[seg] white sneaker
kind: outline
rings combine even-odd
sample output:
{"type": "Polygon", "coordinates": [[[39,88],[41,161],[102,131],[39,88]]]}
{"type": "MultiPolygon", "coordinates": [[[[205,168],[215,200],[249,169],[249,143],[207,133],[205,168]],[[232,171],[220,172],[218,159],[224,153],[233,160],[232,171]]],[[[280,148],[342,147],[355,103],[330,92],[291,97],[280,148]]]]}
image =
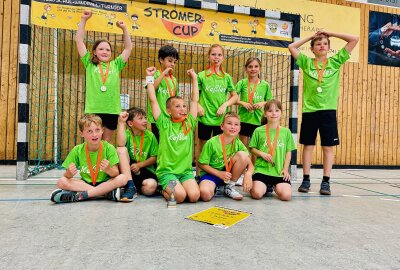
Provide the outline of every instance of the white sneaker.
{"type": "Polygon", "coordinates": [[[238,191],[234,189],[234,185],[230,184],[229,184],[225,186],[225,188],[224,192],[226,196],[232,198],[234,200],[241,200],[243,199],[243,195],[241,195],[238,191]]]}

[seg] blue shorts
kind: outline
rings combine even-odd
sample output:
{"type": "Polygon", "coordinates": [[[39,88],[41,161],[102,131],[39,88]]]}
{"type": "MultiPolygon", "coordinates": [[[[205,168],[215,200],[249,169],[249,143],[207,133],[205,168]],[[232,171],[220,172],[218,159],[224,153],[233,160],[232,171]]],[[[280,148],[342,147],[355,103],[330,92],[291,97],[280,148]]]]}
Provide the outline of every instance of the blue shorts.
{"type": "Polygon", "coordinates": [[[205,174],[200,178],[199,183],[201,183],[201,181],[206,180],[213,182],[217,187],[221,186],[225,186],[226,185],[224,181],[216,176],[211,174],[205,174]]]}

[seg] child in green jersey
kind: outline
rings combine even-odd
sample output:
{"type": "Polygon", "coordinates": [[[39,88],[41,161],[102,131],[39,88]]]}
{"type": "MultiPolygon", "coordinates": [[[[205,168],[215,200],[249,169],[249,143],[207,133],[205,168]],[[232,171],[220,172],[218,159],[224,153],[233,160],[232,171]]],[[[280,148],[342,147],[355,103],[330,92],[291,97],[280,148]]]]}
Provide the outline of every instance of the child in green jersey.
{"type": "Polygon", "coordinates": [[[213,137],[207,141],[203,148],[198,161],[201,170],[200,177],[200,195],[203,201],[208,201],[212,199],[215,193],[217,187],[224,187],[224,191],[225,195],[235,200],[241,200],[244,196],[234,189],[235,183],[244,172],[243,185],[243,191],[248,193],[252,184],[252,176],[254,168],[245,145],[237,138],[240,128],[240,119],[239,115],[233,112],[229,112],[225,114],[221,127],[222,134],[213,137]]]}
{"type": "Polygon", "coordinates": [[[334,146],[339,145],[339,139],[336,113],[338,105],[340,70],[341,66],[350,58],[350,54],[358,42],[359,38],[353,35],[329,32],[318,32],[313,35],[290,44],[288,48],[292,55],[296,59],[296,63],[303,71],[303,88],[302,121],[300,135],[300,143],[304,145],[303,150],[303,181],[298,190],[300,192],[308,192],[310,188],[310,172],[312,156],[315,145],[315,140],[319,130],[323,155],[323,178],[320,188],[320,194],[325,195],[330,195],[331,193],[329,181],[334,159],[334,146]],[[343,40],[348,43],[333,56],[328,58],[328,52],[330,48],[330,42],[329,37],[335,37],[343,40]],[[299,51],[299,47],[311,40],[311,50],[314,54],[316,58],[311,58],[306,56],[299,51]]]}
{"type": "Polygon", "coordinates": [[[238,112],[241,120],[241,127],[239,135],[241,141],[247,146],[248,146],[249,139],[256,128],[260,126],[263,113],[263,109],[267,101],[272,99],[273,95],[269,85],[266,81],[260,79],[261,61],[255,57],[249,57],[245,64],[245,69],[248,77],[239,81],[236,86],[237,95],[240,95],[240,100],[236,104],[240,105],[238,112]]]}
{"type": "Polygon", "coordinates": [[[291,189],[289,169],[291,157],[291,151],[296,149],[295,143],[292,135],[289,129],[280,126],[280,122],[282,110],[281,103],[274,99],[267,102],[265,106],[264,115],[267,119],[268,123],[255,129],[249,145],[251,153],[256,157],[255,168],[255,172],[253,176],[253,185],[250,191],[252,198],[256,199],[260,199],[266,194],[268,185],[273,185],[276,193],[280,200],[287,201],[291,199],[291,189]]]}
{"type": "Polygon", "coordinates": [[[209,61],[209,67],[198,74],[199,95],[198,112],[199,117],[198,130],[199,145],[197,153],[197,159],[200,154],[203,147],[207,140],[214,136],[222,133],[220,126],[228,107],[236,103],[238,97],[235,90],[232,78],[228,73],[224,72],[221,65],[222,65],[224,58],[224,50],[222,46],[217,44],[213,44],[208,51],[209,61]]]}
{"type": "Polygon", "coordinates": [[[157,186],[157,178],[155,174],[155,169],[153,165],[157,162],[158,144],[156,139],[151,131],[147,130],[147,120],[145,111],[141,108],[133,107],[126,112],[122,112],[119,118],[117,132],[117,149],[120,159],[120,171],[129,178],[128,182],[121,197],[121,201],[128,202],[132,201],[137,194],[137,188],[140,193],[149,196],[155,193],[157,186]]]}
{"type": "Polygon", "coordinates": [[[93,113],[99,115],[102,119],[104,127],[103,139],[110,142],[112,136],[117,127],[118,117],[121,111],[120,90],[120,72],[125,66],[132,49],[132,45],[126,24],[122,21],[117,21],[117,26],[122,29],[124,38],[124,49],[120,56],[110,62],[112,53],[111,44],[106,40],[97,40],[94,44],[92,50],[92,56],[85,46],[84,37],[86,23],[91,17],[93,13],[89,10],[85,10],[81,17],[76,36],[76,43],[79,55],[86,69],[86,90],[85,113],[93,113]]]}
{"type": "Polygon", "coordinates": [[[58,203],[74,202],[104,195],[107,198],[116,201],[120,200],[120,187],[124,186],[127,182],[127,177],[119,173],[118,166],[119,160],[115,147],[107,142],[101,140],[103,132],[102,122],[100,116],[89,114],[83,116],[78,123],[80,131],[80,135],[84,138],[85,143],[75,146],[66,158],[62,165],[66,170],[63,176],[57,181],[57,185],[60,189],[53,191],[51,195],[51,201],[58,203]],[[80,172],[81,179],[74,178],[79,166],[80,172]]]}
{"type": "MultiPolygon", "coordinates": [[[[173,75],[174,69],[176,64],[179,59],[179,55],[177,50],[173,46],[169,45],[165,45],[160,48],[158,52],[158,58],[160,65],[160,70],[157,70],[154,76],[154,84],[156,96],[158,103],[163,114],[167,115],[166,108],[166,102],[169,97],[179,95],[178,90],[178,86],[177,79],[173,75]]],[[[148,104],[148,109],[147,116],[151,124],[151,128],[153,133],[156,137],[158,142],[159,138],[159,131],[156,124],[152,114],[151,106],[152,105],[148,104]]]]}
{"type": "Polygon", "coordinates": [[[193,69],[187,71],[188,75],[192,78],[192,92],[190,104],[190,114],[187,113],[187,106],[182,98],[178,96],[170,97],[166,102],[166,110],[169,116],[164,115],[161,110],[156,97],[154,86],[154,75],[156,71],[155,67],[150,67],[146,69],[146,78],[148,95],[152,109],[152,113],[160,133],[160,139],[156,173],[163,190],[163,196],[169,201],[173,189],[168,184],[172,181],[176,181],[174,196],[177,203],[182,203],[186,198],[191,202],[196,202],[200,196],[199,188],[193,174],[192,167],[192,159],[194,139],[193,134],[196,123],[198,95],[197,76],[193,69]]]}

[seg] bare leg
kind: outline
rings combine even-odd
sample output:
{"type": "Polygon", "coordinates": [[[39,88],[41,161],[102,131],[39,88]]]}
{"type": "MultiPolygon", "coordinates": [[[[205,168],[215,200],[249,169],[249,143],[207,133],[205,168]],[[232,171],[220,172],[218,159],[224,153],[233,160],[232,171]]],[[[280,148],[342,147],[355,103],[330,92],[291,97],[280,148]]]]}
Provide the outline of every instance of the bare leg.
{"type": "Polygon", "coordinates": [[[199,186],[200,190],[200,196],[203,201],[209,201],[214,197],[215,193],[216,184],[213,182],[209,180],[205,180],[201,181],[199,186]]]}
{"type": "Polygon", "coordinates": [[[303,148],[302,159],[303,157],[303,174],[308,175],[310,175],[311,164],[313,151],[315,146],[313,145],[304,145],[303,148]]]}
{"type": "Polygon", "coordinates": [[[253,185],[251,190],[250,191],[251,197],[254,199],[262,199],[266,192],[267,191],[267,187],[263,182],[259,181],[253,181],[253,185]]]}
{"type": "Polygon", "coordinates": [[[275,186],[275,191],[279,199],[283,201],[290,201],[291,199],[291,193],[292,195],[291,189],[291,185],[288,183],[280,183],[275,186]]]}
{"type": "Polygon", "coordinates": [[[327,176],[330,177],[331,172],[334,160],[334,151],[333,146],[324,146],[322,147],[323,153],[323,176],[327,176]]]}
{"type": "Polygon", "coordinates": [[[143,180],[143,181],[141,189],[142,194],[149,196],[153,195],[156,191],[157,185],[157,181],[154,179],[151,178],[143,180]]]}
{"type": "Polygon", "coordinates": [[[184,181],[182,184],[187,194],[187,195],[189,202],[193,203],[198,201],[200,197],[200,192],[199,187],[195,179],[191,179],[184,181]]]}

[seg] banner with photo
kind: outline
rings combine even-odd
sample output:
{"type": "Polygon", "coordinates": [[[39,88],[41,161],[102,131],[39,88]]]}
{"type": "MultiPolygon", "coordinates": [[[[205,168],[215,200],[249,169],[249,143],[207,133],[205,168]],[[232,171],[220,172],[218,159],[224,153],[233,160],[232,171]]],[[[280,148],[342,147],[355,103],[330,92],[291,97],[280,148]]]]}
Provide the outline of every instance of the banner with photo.
{"type": "MultiPolygon", "coordinates": [[[[322,30],[341,33],[346,33],[358,36],[360,36],[360,9],[356,8],[317,2],[313,1],[299,0],[294,1],[270,0],[263,1],[257,0],[216,0],[219,4],[247,6],[255,8],[282,12],[300,15],[301,30],[300,37],[304,38],[312,35],[316,32],[322,30]]],[[[339,39],[333,38],[331,41],[331,48],[330,53],[332,54],[337,52],[344,46],[345,42],[339,39]]],[[[310,43],[308,43],[299,48],[302,52],[311,57],[315,57],[314,56],[310,49],[310,43]]],[[[358,62],[359,56],[359,45],[352,51],[350,62],[358,62]]]]}
{"type": "Polygon", "coordinates": [[[117,20],[123,20],[128,26],[131,35],[171,40],[182,42],[201,44],[211,44],[218,43],[226,46],[250,48],[257,48],[288,53],[287,46],[291,41],[293,22],[274,19],[255,17],[243,14],[237,14],[218,12],[210,10],[194,9],[172,5],[161,5],[138,2],[117,0],[110,2],[83,0],[33,0],[31,19],[33,24],[46,27],[68,29],[77,29],[83,10],[88,9],[92,10],[93,16],[87,23],[86,30],[117,33],[122,33],[116,25],[117,20]]]}
{"type": "Polygon", "coordinates": [[[368,52],[368,64],[400,67],[400,14],[394,14],[370,11],[369,19],[368,52]]]}

